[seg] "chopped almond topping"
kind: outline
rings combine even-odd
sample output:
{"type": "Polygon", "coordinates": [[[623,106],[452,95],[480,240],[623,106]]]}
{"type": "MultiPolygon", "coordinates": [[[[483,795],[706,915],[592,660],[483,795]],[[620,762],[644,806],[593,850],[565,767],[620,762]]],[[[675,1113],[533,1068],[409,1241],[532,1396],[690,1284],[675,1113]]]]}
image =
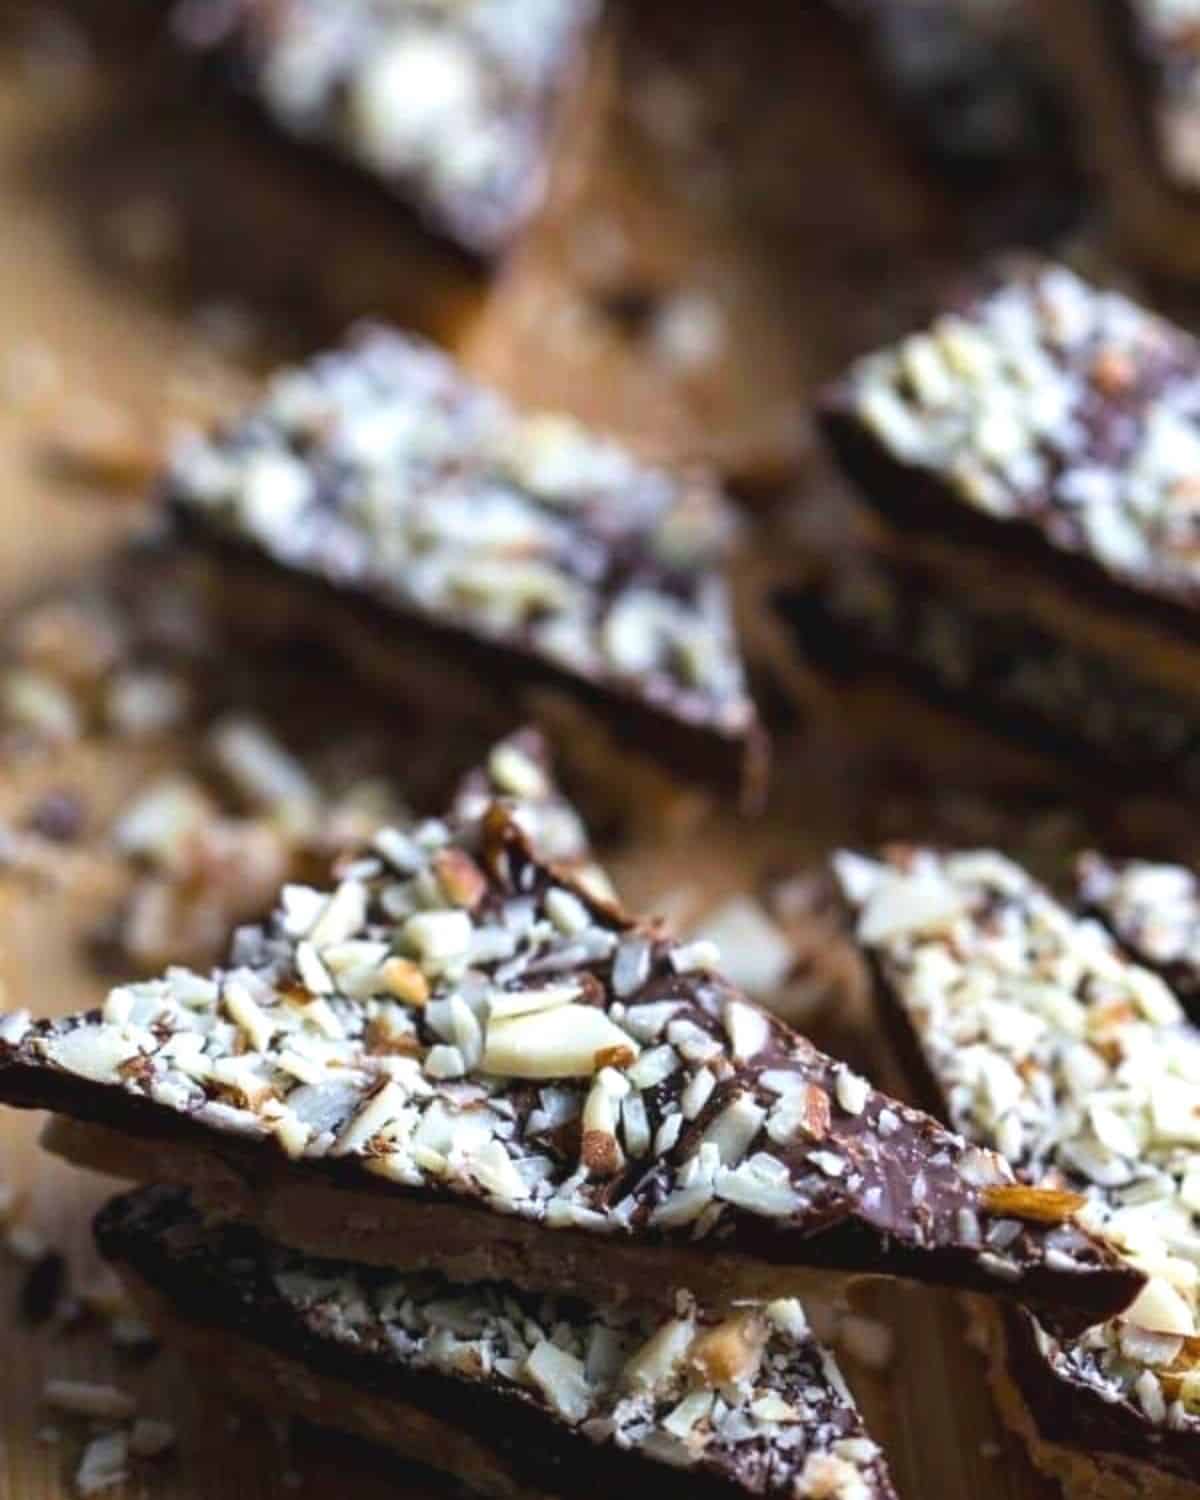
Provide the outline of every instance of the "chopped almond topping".
{"type": "Polygon", "coordinates": [[[387,990],[398,999],[409,1005],[422,1006],[427,1003],[430,993],[429,982],[420,967],[411,960],[396,955],[385,960],[380,971],[383,982],[387,990]]]}
{"type": "Polygon", "coordinates": [[[706,1385],[717,1388],[733,1383],[752,1381],[758,1369],[768,1334],[767,1326],[758,1310],[748,1310],[701,1334],[694,1342],[688,1354],[688,1364],[700,1373],[706,1385]]]}
{"type": "Polygon", "coordinates": [[[487,879],[473,859],[463,850],[450,847],[436,851],[431,862],[435,876],[447,900],[454,906],[472,910],[479,904],[487,890],[487,879]]]}

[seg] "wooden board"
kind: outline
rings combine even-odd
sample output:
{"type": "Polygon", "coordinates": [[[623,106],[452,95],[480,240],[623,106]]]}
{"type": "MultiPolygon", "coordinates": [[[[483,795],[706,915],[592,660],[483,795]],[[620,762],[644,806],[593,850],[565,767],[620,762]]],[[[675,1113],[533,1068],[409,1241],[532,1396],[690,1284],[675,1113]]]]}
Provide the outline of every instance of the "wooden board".
{"type": "MultiPolygon", "coordinates": [[[[309,338],[304,255],[289,246],[299,280],[281,305],[269,305],[260,279],[221,281],[238,252],[182,283],[164,272],[187,225],[182,203],[203,179],[181,135],[164,154],[125,56],[117,66],[81,57],[75,24],[38,4],[8,8],[0,32],[0,605],[6,613],[43,587],[80,588],[141,519],[139,503],[72,479],[46,461],[56,442],[81,428],[95,435],[91,458],[137,469],[143,441],[152,448],[174,421],[228,410],[246,389],[248,369],[309,338]],[[176,170],[189,191],[171,197],[176,170]]],[[[168,1354],[137,1360],[115,1349],[99,1324],[30,1327],[17,1313],[28,1266],[0,1254],[4,1365],[0,1370],[0,1498],[54,1500],[69,1495],[87,1424],[53,1417],[39,1402],[47,1376],[113,1380],[137,1393],[143,1412],[178,1424],[179,1452],[140,1468],[125,1493],[171,1500],[426,1494],[430,1480],[369,1462],[329,1437],[281,1433],[224,1406],[168,1354]]],[[[581,403],[655,449],[721,456],[785,452],[801,430],[804,380],[856,341],[836,291],[846,284],[836,240],[862,213],[832,192],[830,114],[812,106],[816,141],[791,120],[786,170],[810,185],[789,228],[809,250],[791,281],[780,274],[786,225],[764,228],[764,260],[749,266],[726,213],[708,244],[710,283],[734,274],[731,315],[750,297],[754,337],[720,367],[726,397],[702,380],[688,394],[658,379],[644,401],[636,395],[645,367],[629,355],[599,357],[603,379],[581,403]],[[804,161],[827,163],[823,188],[803,176],[804,161]],[[747,394],[767,387],[773,400],[752,410],[747,394]]],[[[964,785],[987,774],[1024,787],[1029,767],[988,753],[939,720],[905,713],[906,754],[862,752],[852,726],[827,723],[801,740],[785,730],[771,816],[749,829],[715,813],[681,843],[616,851],[612,870],[632,903],[686,914],[730,891],[754,887],[767,870],[804,867],[835,841],[921,828],[929,811],[954,817],[983,803],[930,796],[942,779],[964,785]]],[[[10,1003],[49,1013],[85,1005],[104,989],[89,939],[116,906],[130,876],[109,845],[110,820],[135,788],[193,751],[181,738],[138,747],[93,734],[59,752],[7,759],[0,766],[0,820],[19,824],[46,790],[76,791],[86,803],[85,831],[42,880],[0,875],[0,975],[10,1003]]],[[[1048,1492],[998,1429],[954,1299],[911,1288],[866,1293],[867,1308],[895,1330],[896,1356],[885,1373],[847,1367],[907,1500],[973,1495],[982,1500],[1034,1500],[1048,1492]]],[[[37,1119],[9,1114],[0,1120],[0,1178],[28,1196],[25,1219],[68,1256],[72,1287],[88,1287],[98,1273],[89,1248],[88,1215],[112,1185],[68,1170],[36,1151],[37,1119]]],[[[533,371],[539,310],[568,296],[578,272],[544,239],[515,263],[463,342],[480,367],[542,398],[549,392],[533,371]]],[[[877,265],[898,238],[913,255],[942,234],[935,194],[915,185],[886,142],[871,137],[866,158],[854,150],[854,188],[871,210],[870,249],[877,265]]],[[[645,221],[651,174],[601,150],[598,171],[627,173],[615,198],[576,183],[599,238],[614,201],[634,199],[620,240],[659,277],[676,276],[703,235],[704,216],[645,221]]],[[[355,307],[358,272],[371,284],[379,258],[367,252],[337,279],[336,315],[355,307]]],[[[860,1016],[840,1040],[872,1056],[870,1025],[860,1016]]],[[[548,390],[589,383],[573,349],[570,376],[548,390]]],[[[809,67],[825,73],[838,54],[825,51],[809,67]]],[[[451,298],[450,324],[462,328],[463,305],[451,298]]],[[[1044,802],[1020,826],[1031,837],[1044,802]]]]}

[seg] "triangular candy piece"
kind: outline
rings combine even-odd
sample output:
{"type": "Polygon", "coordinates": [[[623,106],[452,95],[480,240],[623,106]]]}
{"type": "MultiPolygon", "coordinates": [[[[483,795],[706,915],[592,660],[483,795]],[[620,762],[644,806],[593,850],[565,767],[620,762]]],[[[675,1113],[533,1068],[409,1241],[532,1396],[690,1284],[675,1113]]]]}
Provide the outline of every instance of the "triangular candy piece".
{"type": "Polygon", "coordinates": [[[229,966],[206,976],[176,969],[157,980],[115,988],[100,1011],[37,1023],[17,1015],[0,1022],[0,1101],[58,1112],[50,1144],[75,1160],[143,1181],[190,1185],[209,1209],[256,1223],[270,1236],[304,1250],[399,1267],[432,1264],[456,1280],[497,1279],[576,1292],[598,1303],[669,1295],[680,1286],[711,1302],[795,1293],[804,1269],[904,1276],[1009,1295],[1085,1323],[1121,1310],[1139,1290],[1143,1277],[1072,1221],[1073,1198],[1019,1186],[1004,1161],[885,1096],[722,980],[711,943],[682,943],[626,914],[535,855],[513,809],[492,803],[479,822],[380,831],[371,851],[344,868],[334,891],[288,886],[269,925],[240,932],[229,966]]]}

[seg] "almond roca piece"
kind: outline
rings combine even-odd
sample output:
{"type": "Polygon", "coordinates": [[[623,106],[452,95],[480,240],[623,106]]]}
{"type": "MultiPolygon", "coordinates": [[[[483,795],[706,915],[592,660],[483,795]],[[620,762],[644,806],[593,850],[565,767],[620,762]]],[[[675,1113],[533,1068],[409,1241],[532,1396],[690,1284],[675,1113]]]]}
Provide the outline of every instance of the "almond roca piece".
{"type": "Polygon", "coordinates": [[[183,1353],[201,1379],[208,1368],[222,1387],[266,1410],[339,1428],[459,1477],[476,1491],[510,1500],[561,1493],[568,1472],[571,1494],[601,1497],[651,1484],[666,1497],[775,1496],[783,1500],[895,1500],[883,1456],[871,1441],[831,1355],[813,1339],[799,1300],[784,1298],[715,1315],[682,1294],[675,1309],[654,1315],[491,1283],[455,1284],[434,1273],[402,1273],[304,1256],[271,1243],[246,1226],[207,1224],[179,1191],[151,1187],[110,1202],[95,1221],[98,1245],[167,1340],[183,1353]]]}
{"type": "Polygon", "coordinates": [[[506,248],[539,204],[546,184],[557,108],[580,70],[584,43],[599,6],[588,0],[471,0],[449,5],[420,0],[342,0],[176,0],[171,11],[172,34],[187,54],[200,58],[284,135],[361,170],[407,203],[430,230],[473,255],[491,257],[506,248]]]}
{"type": "Polygon", "coordinates": [[[1137,1295],[1144,1277],[1073,1220],[1074,1199],[1021,1187],[1004,1161],[878,1092],[722,979],[712,942],[679,943],[537,859],[511,810],[495,803],[477,823],[383,830],[332,891],[287,886],[268,925],[239,932],[228,967],[207,976],[174,968],[159,980],[117,987],[99,1011],[47,1021],[12,1014],[0,1022],[0,1102],[55,1111],[46,1144],[73,1161],[131,1179],[189,1186],[207,1210],[254,1223],[268,1236],[308,1252],[403,1268],[431,1266],[458,1280],[498,1279],[607,1302],[671,1296],[681,1286],[713,1304],[829,1286],[831,1273],[909,1277],[1014,1297],[1075,1328],[1120,1311],[1137,1295]]]}
{"type": "Polygon", "coordinates": [[[861,504],[865,543],[826,591],[824,645],[877,663],[1010,737],[1077,754],[1083,748],[1109,775],[1141,774],[1150,766],[1190,785],[1200,780],[1200,346],[1192,336],[1115,292],[1093,287],[1062,266],[1022,260],[1002,263],[921,331],[858,362],[823,399],[824,428],[861,504]]]}
{"type": "Polygon", "coordinates": [[[415,672],[421,711],[458,693],[465,712],[513,718],[514,692],[557,693],[623,747],[696,780],[713,780],[756,801],[765,774],[765,740],[747,687],[722,566],[733,526],[730,511],[708,479],[652,467],[566,416],[518,412],[431,346],[380,327],[356,330],[342,348],[275,376],[259,405],[223,431],[182,444],[159,488],[178,540],[212,561],[222,612],[254,632],[281,614],[289,640],[334,640],[355,668],[400,680],[415,672]]]}
{"type": "MultiPolygon", "coordinates": [[[[1022,1182],[1078,1201],[1078,1221],[1113,1242],[1149,1279],[1125,1314],[1073,1337],[1049,1330],[1025,1309],[975,1306],[976,1321],[989,1343],[993,1384],[1003,1416],[1026,1439],[1037,1465],[1062,1481],[1072,1499],[1200,1494],[1200,1035],[1160,976],[1132,961],[1097,920],[1071,912],[1009,859],[991,851],[949,853],[904,846],[875,859],[847,853],[834,866],[875,980],[880,1007],[912,1063],[914,1086],[956,1128],[982,1148],[1002,1150],[1022,1182]]],[[[1002,1245],[1011,1228],[991,1229],[991,1243],[1002,1245]]]]}

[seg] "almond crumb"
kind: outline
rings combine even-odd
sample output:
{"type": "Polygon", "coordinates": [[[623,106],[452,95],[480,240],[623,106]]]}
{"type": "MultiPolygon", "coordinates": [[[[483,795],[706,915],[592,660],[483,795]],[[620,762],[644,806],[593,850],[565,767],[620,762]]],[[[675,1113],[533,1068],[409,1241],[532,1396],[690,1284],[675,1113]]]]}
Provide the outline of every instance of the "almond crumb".
{"type": "Polygon", "coordinates": [[[411,960],[396,955],[385,961],[380,970],[382,980],[388,992],[407,1004],[419,1007],[427,1003],[430,992],[428,980],[419,966],[411,960]]]}

